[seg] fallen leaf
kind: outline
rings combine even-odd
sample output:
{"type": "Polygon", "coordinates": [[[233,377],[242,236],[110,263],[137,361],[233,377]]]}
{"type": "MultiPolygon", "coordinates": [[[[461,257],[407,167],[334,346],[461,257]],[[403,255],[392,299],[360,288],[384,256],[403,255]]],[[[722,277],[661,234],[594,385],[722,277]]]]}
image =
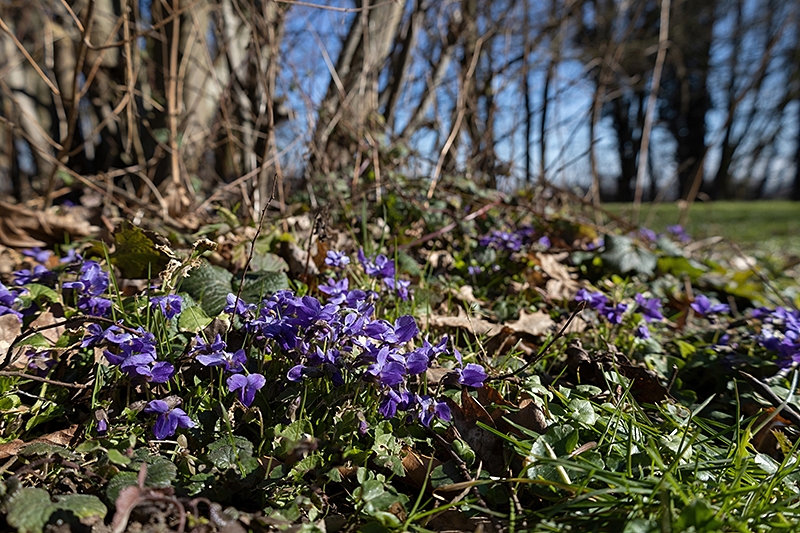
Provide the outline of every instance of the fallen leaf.
{"type": "Polygon", "coordinates": [[[503,327],[502,325],[492,323],[486,320],[474,317],[469,317],[465,314],[461,313],[457,316],[430,316],[428,323],[429,326],[441,328],[463,328],[475,335],[481,335],[492,336],[496,335],[502,331],[503,327]]]}
{"type": "Polygon", "coordinates": [[[502,475],[505,471],[505,463],[502,440],[496,435],[475,425],[479,421],[490,427],[495,427],[495,423],[487,411],[477,400],[473,398],[467,390],[462,390],[461,397],[461,406],[449,399],[446,400],[453,416],[453,423],[461,438],[474,450],[476,455],[483,463],[486,470],[493,475],[502,475]]]}
{"type": "Polygon", "coordinates": [[[534,336],[541,336],[549,332],[554,327],[555,323],[545,311],[537,311],[533,313],[529,313],[523,309],[520,312],[520,318],[516,321],[507,323],[505,326],[515,333],[521,333],[534,336]]]}
{"type": "Polygon", "coordinates": [[[59,430],[37,438],[27,442],[17,439],[0,445],[0,460],[17,455],[20,449],[31,444],[38,443],[45,443],[65,447],[69,446],[79,425],[75,424],[66,429],[59,430]]]}
{"type": "Polygon", "coordinates": [[[434,457],[425,456],[408,447],[403,447],[404,454],[402,458],[402,463],[406,476],[404,480],[409,482],[418,489],[424,486],[430,487],[430,483],[428,483],[429,472],[431,472],[443,463],[434,457]]]}

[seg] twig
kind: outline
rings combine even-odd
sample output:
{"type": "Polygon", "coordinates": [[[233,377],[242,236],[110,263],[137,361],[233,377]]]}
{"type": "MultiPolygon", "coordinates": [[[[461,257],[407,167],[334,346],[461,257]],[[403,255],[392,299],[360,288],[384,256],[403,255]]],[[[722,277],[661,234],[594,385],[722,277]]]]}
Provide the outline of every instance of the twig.
{"type": "MultiPolygon", "coordinates": [[[[768,385],[754,376],[744,371],[739,371],[739,374],[745,378],[753,387],[757,389],[757,392],[763,396],[775,407],[776,411],[780,410],[780,415],[795,424],[800,427],[800,414],[788,405],[786,401],[777,396],[768,385]]],[[[790,391],[790,399],[792,391],[790,391]]]]}
{"type": "Polygon", "coordinates": [[[104,317],[84,315],[78,315],[59,322],[31,329],[17,336],[9,346],[2,364],[0,364],[0,368],[3,368],[14,362],[10,360],[15,347],[26,338],[46,330],[61,327],[70,328],[74,325],[81,325],[86,322],[100,322],[118,326],[121,329],[134,335],[141,336],[142,332],[133,329],[118,323],[113,320],[104,317]]]}
{"type": "Polygon", "coordinates": [[[236,306],[238,305],[244,285],[246,275],[254,255],[257,240],[260,234],[265,216],[268,209],[275,196],[275,192],[277,181],[277,175],[273,180],[273,185],[271,195],[267,203],[262,210],[256,232],[251,242],[251,248],[249,252],[247,262],[246,262],[242,272],[241,278],[234,303],[234,308],[233,312],[226,335],[230,333],[234,322],[232,318],[236,311],[236,306]]]}
{"type": "Polygon", "coordinates": [[[653,120],[663,67],[668,45],[670,0],[661,0],[661,14],[658,50],[649,93],[647,107],[643,125],[639,155],[639,160],[635,185],[635,194],[631,221],[634,225],[638,224],[643,191],[643,184],[647,165],[649,145],[653,120]]]}
{"type": "Polygon", "coordinates": [[[518,369],[506,374],[490,378],[486,381],[497,381],[507,379],[515,376],[541,360],[549,349],[564,333],[574,318],[586,307],[586,301],[581,301],[557,334],[541,349],[539,353],[518,369]]]}
{"type": "Polygon", "coordinates": [[[81,389],[86,389],[91,387],[89,385],[74,383],[68,383],[39,376],[17,371],[0,371],[0,376],[15,377],[23,378],[63,387],[81,389]]]}

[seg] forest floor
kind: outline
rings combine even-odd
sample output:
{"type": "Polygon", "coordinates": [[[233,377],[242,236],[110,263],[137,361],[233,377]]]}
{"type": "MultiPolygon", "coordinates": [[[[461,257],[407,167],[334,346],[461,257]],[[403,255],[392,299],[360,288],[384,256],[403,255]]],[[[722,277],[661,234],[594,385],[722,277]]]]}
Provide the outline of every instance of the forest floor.
{"type": "Polygon", "coordinates": [[[255,221],[222,206],[175,223],[148,216],[135,226],[109,208],[55,208],[25,219],[26,208],[5,213],[0,228],[0,347],[0,529],[31,533],[107,532],[384,531],[587,531],[628,532],[796,531],[800,516],[797,383],[800,354],[800,245],[795,203],[695,204],[686,228],[676,226],[678,211],[668,204],[641,212],[648,228],[628,225],[624,206],[608,206],[619,218],[594,211],[574,198],[541,190],[506,196],[464,183],[441,186],[430,201],[416,184],[397,181],[377,198],[350,202],[333,198],[326,208],[310,209],[302,198],[255,221]]]}

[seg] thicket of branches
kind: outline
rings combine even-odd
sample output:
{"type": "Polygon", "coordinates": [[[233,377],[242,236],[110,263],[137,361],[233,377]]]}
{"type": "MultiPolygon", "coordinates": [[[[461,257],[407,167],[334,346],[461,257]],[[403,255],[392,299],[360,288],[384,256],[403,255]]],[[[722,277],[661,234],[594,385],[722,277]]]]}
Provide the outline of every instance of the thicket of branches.
{"type": "Polygon", "coordinates": [[[47,204],[71,198],[78,185],[121,195],[132,202],[157,203],[165,213],[182,214],[202,189],[207,195],[238,189],[255,210],[266,200],[268,181],[277,174],[280,206],[290,185],[334,191],[358,190],[367,181],[378,187],[396,170],[430,181],[430,194],[442,178],[459,173],[490,187],[536,182],[567,183],[585,188],[588,198],[628,200],[680,197],[747,198],[790,193],[800,201],[800,40],[797,1],[694,0],[525,0],[477,1],[385,0],[345,2],[323,7],[295,1],[215,0],[0,0],[0,190],[21,200],[41,195],[47,204]]]}

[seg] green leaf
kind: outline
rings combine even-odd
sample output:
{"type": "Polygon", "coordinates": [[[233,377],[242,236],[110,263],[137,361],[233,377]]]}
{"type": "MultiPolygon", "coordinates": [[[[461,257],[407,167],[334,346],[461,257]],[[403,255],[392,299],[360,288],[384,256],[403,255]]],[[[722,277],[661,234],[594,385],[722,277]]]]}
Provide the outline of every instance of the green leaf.
{"type": "Polygon", "coordinates": [[[58,303],[60,302],[60,298],[57,292],[51,288],[44,285],[34,283],[34,284],[25,285],[29,292],[29,297],[34,300],[41,303],[43,302],[58,303]]]}
{"type": "Polygon", "coordinates": [[[673,525],[673,531],[684,531],[692,527],[697,531],[710,531],[714,530],[723,524],[714,518],[715,512],[705,501],[699,500],[694,500],[683,508],[678,518],[673,525]]]}
{"type": "Polygon", "coordinates": [[[146,462],[148,463],[145,485],[152,487],[163,488],[171,486],[177,475],[177,467],[169,460],[161,456],[154,456],[148,458],[146,462]]]}
{"type": "Polygon", "coordinates": [[[675,340],[682,358],[686,359],[691,355],[697,352],[697,348],[693,345],[689,343],[682,340],[675,340]]]}
{"type": "Polygon", "coordinates": [[[64,409],[60,406],[54,403],[50,403],[47,407],[41,410],[25,424],[26,430],[29,430],[38,425],[60,417],[64,414],[64,409]]]}
{"type": "Polygon", "coordinates": [[[664,273],[671,274],[679,278],[687,276],[693,281],[697,280],[701,275],[705,273],[707,269],[702,268],[701,264],[684,257],[662,257],[657,261],[659,271],[664,273]]]}
{"type": "Polygon", "coordinates": [[[635,245],[632,239],[625,236],[617,235],[607,235],[605,238],[605,249],[600,256],[605,264],[612,269],[624,274],[631,272],[638,274],[652,275],[655,271],[657,264],[657,258],[654,254],[635,245]]]}
{"type": "Polygon", "coordinates": [[[155,234],[127,223],[115,235],[115,250],[110,256],[111,263],[117,267],[124,278],[144,278],[148,276],[154,277],[166,267],[169,257],[163,252],[157,249],[155,245],[160,238],[155,234]]]}
{"type": "Polygon", "coordinates": [[[200,306],[194,306],[183,310],[178,318],[178,327],[180,331],[196,333],[201,330],[205,329],[212,321],[200,306]]]}
{"type": "Polygon", "coordinates": [[[107,452],[108,460],[112,463],[117,465],[124,466],[128,465],[131,461],[130,457],[126,456],[116,449],[111,448],[107,452]]]}
{"type": "Polygon", "coordinates": [[[49,519],[51,514],[56,510],[56,506],[51,502],[49,494],[46,490],[39,488],[24,488],[12,495],[7,504],[7,513],[6,520],[9,525],[17,529],[19,533],[40,533],[49,519]]]}
{"type": "Polygon", "coordinates": [[[248,440],[239,436],[232,437],[224,437],[209,445],[209,451],[206,456],[219,470],[224,471],[237,466],[237,461],[251,458],[253,450],[253,444],[248,440]]]}
{"type": "Polygon", "coordinates": [[[252,258],[249,269],[254,272],[267,272],[288,271],[289,269],[287,262],[281,257],[276,254],[268,252],[264,253],[259,253],[259,246],[256,246],[256,251],[252,258]]]}
{"type": "Polygon", "coordinates": [[[568,407],[572,412],[572,419],[587,426],[593,426],[597,420],[598,416],[595,411],[592,405],[588,400],[582,399],[575,399],[569,402],[568,407]]]}
{"type": "Polygon", "coordinates": [[[38,332],[23,340],[18,343],[19,346],[42,347],[47,348],[51,348],[52,344],[42,333],[38,332]]]}
{"type": "Polygon", "coordinates": [[[76,516],[82,523],[90,523],[96,520],[101,520],[106,516],[107,508],[100,499],[93,495],[79,494],[68,494],[55,497],[57,507],[70,512],[76,516]]]}
{"type": "Polygon", "coordinates": [[[112,503],[116,502],[121,490],[129,486],[137,485],[138,481],[137,482],[138,477],[135,472],[126,471],[122,471],[112,478],[111,479],[106,487],[106,496],[108,501],[112,503]]]}
{"type": "Polygon", "coordinates": [[[66,459],[73,460],[79,459],[79,456],[64,447],[44,442],[35,442],[23,447],[20,451],[20,455],[28,456],[43,455],[49,457],[56,455],[66,459]]]}
{"type": "MultiPolygon", "coordinates": [[[[258,303],[265,297],[277,291],[289,288],[289,282],[288,278],[284,272],[260,272],[247,274],[242,285],[241,298],[249,303],[258,303]]],[[[239,279],[234,279],[234,293],[238,291],[239,285],[239,279]]]]}
{"type": "Polygon", "coordinates": [[[198,302],[208,316],[216,316],[222,311],[226,304],[226,296],[232,292],[231,282],[233,278],[233,274],[223,268],[209,264],[204,259],[202,265],[192,270],[189,275],[183,281],[181,289],[190,295],[194,300],[198,302]]]}

